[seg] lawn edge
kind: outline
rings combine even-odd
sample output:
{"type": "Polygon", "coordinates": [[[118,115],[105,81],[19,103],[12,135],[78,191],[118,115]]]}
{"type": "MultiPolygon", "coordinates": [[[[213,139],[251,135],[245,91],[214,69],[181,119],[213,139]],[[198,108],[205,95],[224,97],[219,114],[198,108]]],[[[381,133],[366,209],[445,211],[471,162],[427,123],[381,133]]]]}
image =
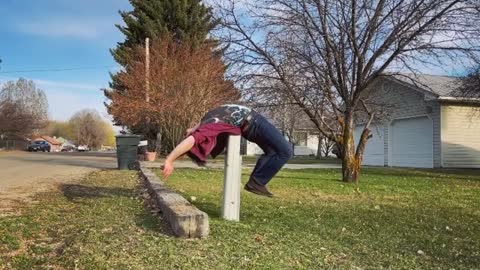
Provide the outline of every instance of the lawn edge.
{"type": "Polygon", "coordinates": [[[147,189],[155,205],[159,208],[162,215],[171,227],[174,234],[179,237],[184,238],[206,238],[209,233],[209,218],[207,214],[201,211],[180,195],[171,190],[149,169],[142,166],[140,169],[141,180],[147,189]]]}

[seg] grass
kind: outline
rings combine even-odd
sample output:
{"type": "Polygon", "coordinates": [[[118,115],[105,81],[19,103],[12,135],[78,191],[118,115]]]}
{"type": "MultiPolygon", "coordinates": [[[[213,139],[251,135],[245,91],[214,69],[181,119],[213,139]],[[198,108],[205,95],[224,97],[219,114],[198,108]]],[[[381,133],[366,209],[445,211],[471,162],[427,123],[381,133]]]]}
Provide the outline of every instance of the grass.
{"type": "MultiPolygon", "coordinates": [[[[288,161],[288,164],[341,164],[341,160],[336,158],[330,157],[323,157],[318,159],[314,157],[306,156],[298,156],[294,157],[288,161]]],[[[257,157],[253,156],[243,156],[243,161],[247,163],[255,163],[257,159],[257,157]]]]}
{"type": "MultiPolygon", "coordinates": [[[[296,156],[289,160],[287,164],[341,164],[341,160],[333,157],[323,157],[318,159],[314,157],[308,156],[296,156]]],[[[256,156],[243,156],[242,159],[243,163],[248,163],[252,164],[256,163],[258,157],[256,156]]],[[[215,159],[208,159],[208,162],[219,163],[223,163],[224,161],[224,156],[220,156],[215,159]]]]}
{"type": "MultiPolygon", "coordinates": [[[[223,221],[219,216],[221,204],[222,172],[214,170],[177,170],[167,184],[188,198],[197,197],[193,204],[210,215],[211,236],[202,240],[182,240],[166,235],[161,223],[143,206],[138,191],[136,176],[133,172],[105,171],[91,174],[79,184],[61,186],[60,191],[38,195],[38,204],[26,208],[22,216],[0,218],[0,267],[15,269],[77,268],[84,269],[357,269],[478,269],[480,260],[480,177],[477,171],[440,171],[393,169],[365,169],[360,187],[339,182],[339,170],[322,170],[282,171],[270,184],[277,198],[269,199],[242,192],[241,223],[223,221]]],[[[244,170],[243,181],[247,180],[248,172],[244,170]]]]}

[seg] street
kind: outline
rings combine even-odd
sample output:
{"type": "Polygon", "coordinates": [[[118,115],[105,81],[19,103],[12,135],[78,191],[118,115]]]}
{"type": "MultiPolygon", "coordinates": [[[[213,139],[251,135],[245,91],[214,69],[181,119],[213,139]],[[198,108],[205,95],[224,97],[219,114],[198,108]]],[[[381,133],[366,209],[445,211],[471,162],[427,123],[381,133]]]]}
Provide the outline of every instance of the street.
{"type": "Polygon", "coordinates": [[[8,212],[13,203],[24,202],[29,200],[30,195],[39,192],[45,191],[60,183],[72,182],[78,179],[83,175],[94,170],[114,168],[117,166],[115,158],[113,154],[77,153],[40,153],[18,152],[0,152],[0,217],[3,212],[8,212]]]}

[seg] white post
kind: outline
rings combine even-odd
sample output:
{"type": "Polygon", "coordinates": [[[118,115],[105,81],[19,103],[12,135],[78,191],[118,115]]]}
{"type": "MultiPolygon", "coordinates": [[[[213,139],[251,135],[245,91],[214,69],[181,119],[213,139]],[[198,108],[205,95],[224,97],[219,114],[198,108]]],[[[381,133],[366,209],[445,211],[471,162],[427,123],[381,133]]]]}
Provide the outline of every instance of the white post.
{"type": "Polygon", "coordinates": [[[227,220],[239,221],[240,213],[240,199],[241,177],[241,168],[242,158],[240,154],[240,141],[241,137],[237,135],[229,135],[228,141],[227,152],[225,158],[224,181],[223,199],[222,210],[222,217],[227,220]]]}

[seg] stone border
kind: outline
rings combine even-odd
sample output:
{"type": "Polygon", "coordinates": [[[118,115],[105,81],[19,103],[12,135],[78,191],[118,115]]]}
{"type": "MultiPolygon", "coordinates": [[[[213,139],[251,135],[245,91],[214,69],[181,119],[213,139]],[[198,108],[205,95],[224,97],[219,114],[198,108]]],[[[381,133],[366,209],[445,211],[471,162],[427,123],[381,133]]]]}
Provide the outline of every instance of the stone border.
{"type": "Polygon", "coordinates": [[[165,186],[164,182],[159,179],[158,176],[149,169],[142,166],[140,170],[141,177],[155,205],[159,208],[162,215],[168,223],[176,236],[184,238],[204,238],[208,236],[209,232],[209,222],[208,215],[201,211],[180,195],[174,192],[165,186]]]}

